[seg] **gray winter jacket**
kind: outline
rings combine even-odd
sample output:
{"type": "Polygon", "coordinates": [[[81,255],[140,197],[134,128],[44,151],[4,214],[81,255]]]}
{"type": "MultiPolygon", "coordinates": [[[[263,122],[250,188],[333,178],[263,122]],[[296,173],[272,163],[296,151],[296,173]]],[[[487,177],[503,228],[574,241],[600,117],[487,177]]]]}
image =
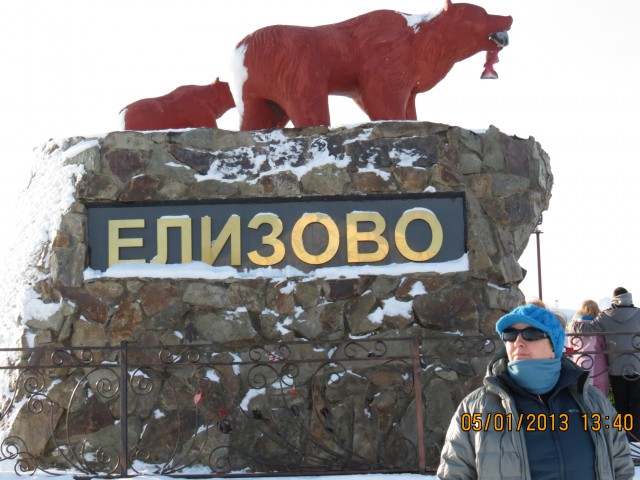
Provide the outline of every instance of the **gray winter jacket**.
{"type": "Polygon", "coordinates": [[[633,306],[630,294],[623,294],[616,297],[612,301],[617,307],[604,310],[593,321],[587,322],[572,322],[568,327],[568,332],[577,333],[607,332],[604,334],[609,367],[609,374],[618,376],[640,374],[640,309],[633,306]],[[620,334],[620,332],[636,332],[627,334],[620,334]]]}
{"type": "MultiPolygon", "coordinates": [[[[513,398],[497,379],[497,369],[505,367],[505,362],[494,361],[489,367],[482,387],[469,394],[460,404],[449,426],[436,478],[451,480],[531,480],[526,445],[522,427],[517,428],[519,415],[513,398]],[[473,414],[482,413],[482,427],[473,431],[473,414]],[[488,412],[492,414],[494,419],[505,420],[505,426],[496,428],[496,422],[486,422],[488,412]],[[510,426],[506,421],[511,418],[510,426]]],[[[599,428],[589,429],[595,448],[595,473],[598,480],[625,480],[634,478],[634,468],[625,432],[611,427],[611,420],[606,422],[609,428],[604,427],[606,415],[612,420],[617,413],[606,397],[593,386],[584,383],[582,392],[575,383],[567,388],[582,412],[589,414],[597,414],[603,423],[599,428]]],[[[563,359],[563,368],[577,368],[568,359],[563,359]]]]}

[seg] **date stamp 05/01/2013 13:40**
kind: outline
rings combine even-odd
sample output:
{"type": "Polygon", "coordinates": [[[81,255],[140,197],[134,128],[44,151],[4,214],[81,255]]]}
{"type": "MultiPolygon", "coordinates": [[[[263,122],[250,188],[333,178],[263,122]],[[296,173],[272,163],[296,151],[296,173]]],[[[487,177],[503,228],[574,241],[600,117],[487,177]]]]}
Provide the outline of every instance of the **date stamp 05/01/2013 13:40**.
{"type": "MultiPolygon", "coordinates": [[[[492,430],[499,431],[543,431],[547,430],[564,432],[568,430],[570,425],[570,415],[565,413],[557,414],[531,413],[518,415],[498,413],[462,413],[460,421],[462,430],[475,432],[492,430]]],[[[612,416],[595,413],[589,414],[583,413],[579,415],[580,426],[586,431],[590,430],[595,431],[611,429],[622,431],[631,431],[633,427],[633,416],[629,414],[618,414],[612,416]]],[[[575,423],[576,418],[572,416],[575,423]]]]}

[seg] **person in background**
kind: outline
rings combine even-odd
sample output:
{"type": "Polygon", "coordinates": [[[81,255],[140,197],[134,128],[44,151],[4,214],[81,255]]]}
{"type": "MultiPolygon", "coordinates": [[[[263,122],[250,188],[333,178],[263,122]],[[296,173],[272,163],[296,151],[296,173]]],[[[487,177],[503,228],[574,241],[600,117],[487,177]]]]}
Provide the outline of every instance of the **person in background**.
{"type": "Polygon", "coordinates": [[[610,308],[603,311],[593,320],[589,322],[574,322],[569,326],[569,331],[575,333],[582,333],[605,332],[605,343],[609,366],[609,377],[614,399],[614,405],[620,414],[632,414],[634,427],[631,433],[634,441],[640,441],[640,355],[638,333],[640,329],[640,309],[634,307],[631,293],[621,286],[614,290],[610,308]]]}
{"type": "MultiPolygon", "coordinates": [[[[594,335],[592,336],[580,336],[570,337],[567,342],[567,346],[575,351],[571,357],[574,362],[586,370],[590,372],[589,379],[590,383],[600,390],[607,397],[609,393],[609,387],[608,364],[605,353],[605,343],[604,336],[600,335],[594,335]]],[[[592,300],[584,300],[581,306],[574,316],[571,322],[591,322],[601,313],[597,303],[592,300]]]]}
{"type": "Polygon", "coordinates": [[[561,313],[556,311],[552,311],[543,301],[537,298],[535,298],[530,301],[526,304],[534,305],[548,310],[552,312],[556,317],[562,326],[563,330],[566,330],[567,320],[565,316],[561,313]]]}
{"type": "Polygon", "coordinates": [[[616,415],[614,408],[602,393],[587,382],[588,373],[563,356],[565,333],[556,316],[545,308],[529,304],[515,309],[498,320],[496,329],[505,345],[489,363],[483,385],[463,399],[453,417],[446,435],[437,475],[438,479],[514,479],[537,480],[543,479],[576,480],[633,479],[634,468],[625,432],[612,427],[611,421],[616,415]],[[600,421],[599,425],[591,424],[592,420],[600,421]]]}

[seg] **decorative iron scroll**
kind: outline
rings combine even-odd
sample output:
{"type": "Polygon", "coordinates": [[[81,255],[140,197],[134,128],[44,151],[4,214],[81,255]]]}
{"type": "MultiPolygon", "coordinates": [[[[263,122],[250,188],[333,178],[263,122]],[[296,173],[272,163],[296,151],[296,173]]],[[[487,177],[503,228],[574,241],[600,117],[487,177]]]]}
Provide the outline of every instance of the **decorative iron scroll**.
{"type": "MultiPolygon", "coordinates": [[[[118,347],[3,349],[3,354],[11,359],[0,366],[12,379],[12,395],[0,415],[7,431],[0,445],[0,461],[12,462],[17,475],[76,473],[97,477],[160,474],[171,476],[248,476],[264,474],[319,474],[335,472],[424,472],[436,467],[448,420],[433,410],[434,398],[442,393],[443,382],[450,382],[451,390],[463,395],[462,382],[480,382],[489,359],[503,346],[498,338],[450,334],[425,336],[354,339],[349,341],[293,342],[254,345],[226,344],[148,346],[123,344],[118,347]]],[[[574,351],[581,355],[604,355],[600,352],[580,352],[580,336],[571,336],[574,351]]]]}

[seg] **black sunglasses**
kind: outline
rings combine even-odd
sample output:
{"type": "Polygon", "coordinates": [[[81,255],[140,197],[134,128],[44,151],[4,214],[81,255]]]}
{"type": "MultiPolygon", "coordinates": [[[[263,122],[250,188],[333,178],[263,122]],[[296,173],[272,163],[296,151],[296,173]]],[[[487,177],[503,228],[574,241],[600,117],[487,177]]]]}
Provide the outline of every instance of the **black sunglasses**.
{"type": "Polygon", "coordinates": [[[503,331],[501,335],[502,340],[506,342],[514,342],[520,334],[525,341],[536,341],[541,340],[545,338],[549,338],[549,335],[544,331],[534,327],[529,327],[522,329],[508,328],[503,331]]]}

